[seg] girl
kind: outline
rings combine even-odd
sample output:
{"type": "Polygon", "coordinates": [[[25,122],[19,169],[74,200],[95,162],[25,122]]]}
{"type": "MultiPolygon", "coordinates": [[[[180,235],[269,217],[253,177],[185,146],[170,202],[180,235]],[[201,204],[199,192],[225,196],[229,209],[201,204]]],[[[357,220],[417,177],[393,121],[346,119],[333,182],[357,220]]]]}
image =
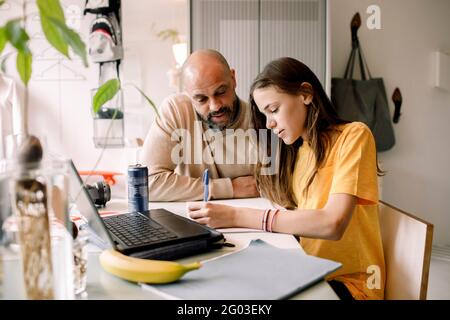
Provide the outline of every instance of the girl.
{"type": "Polygon", "coordinates": [[[334,108],[314,73],[304,64],[292,58],[280,58],[269,63],[257,77],[251,87],[250,96],[254,126],[258,130],[267,127],[282,140],[277,156],[279,172],[273,175],[263,175],[263,166],[258,164],[255,175],[262,195],[272,201],[290,210],[283,211],[240,208],[210,203],[189,205],[189,216],[199,222],[215,228],[234,227],[260,228],[266,231],[288,233],[302,237],[300,243],[306,253],[343,263],[343,267],[326,278],[341,298],[370,299],[384,299],[385,270],[378,215],[377,163],[375,142],[370,130],[365,124],[358,122],[348,123],[339,119],[334,108]]]}

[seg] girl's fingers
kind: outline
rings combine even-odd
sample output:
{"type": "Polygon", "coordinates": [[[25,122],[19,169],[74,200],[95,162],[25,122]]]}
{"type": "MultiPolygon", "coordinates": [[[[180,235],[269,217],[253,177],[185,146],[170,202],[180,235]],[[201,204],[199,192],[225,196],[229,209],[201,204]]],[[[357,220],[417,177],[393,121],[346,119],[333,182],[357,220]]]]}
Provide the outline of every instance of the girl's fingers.
{"type": "Polygon", "coordinates": [[[201,218],[205,216],[204,212],[201,210],[195,210],[193,211],[188,211],[188,216],[193,219],[196,219],[201,218]]]}
{"type": "Polygon", "coordinates": [[[204,207],[204,203],[202,202],[187,202],[186,205],[186,209],[189,211],[202,209],[204,207]]]}
{"type": "Polygon", "coordinates": [[[196,222],[201,224],[206,225],[210,222],[210,219],[206,217],[207,218],[201,218],[195,219],[196,222]]]}

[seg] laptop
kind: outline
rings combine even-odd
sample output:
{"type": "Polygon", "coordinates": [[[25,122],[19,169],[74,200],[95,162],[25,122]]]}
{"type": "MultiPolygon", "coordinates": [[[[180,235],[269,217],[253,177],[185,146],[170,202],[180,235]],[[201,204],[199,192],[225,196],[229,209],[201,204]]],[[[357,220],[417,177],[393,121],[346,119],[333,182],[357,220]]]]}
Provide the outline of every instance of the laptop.
{"type": "Polygon", "coordinates": [[[102,249],[112,248],[126,255],[139,258],[163,260],[172,260],[193,255],[213,249],[222,247],[225,240],[223,234],[213,229],[163,209],[153,209],[143,212],[132,212],[106,217],[101,217],[97,209],[83,183],[81,178],[72,161],[70,161],[70,201],[76,205],[76,209],[86,223],[81,226],[91,232],[91,241],[102,249]]]}

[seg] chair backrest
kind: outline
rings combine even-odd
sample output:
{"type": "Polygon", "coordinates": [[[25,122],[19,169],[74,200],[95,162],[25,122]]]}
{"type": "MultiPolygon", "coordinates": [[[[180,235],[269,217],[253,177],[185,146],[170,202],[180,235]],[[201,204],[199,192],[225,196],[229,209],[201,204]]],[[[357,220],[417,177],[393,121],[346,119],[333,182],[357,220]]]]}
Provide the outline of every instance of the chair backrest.
{"type": "Polygon", "coordinates": [[[379,215],[386,269],[385,299],[425,300],[427,295],[428,279],[432,246],[433,226],[432,224],[394,207],[380,200],[379,209],[379,215]]]}

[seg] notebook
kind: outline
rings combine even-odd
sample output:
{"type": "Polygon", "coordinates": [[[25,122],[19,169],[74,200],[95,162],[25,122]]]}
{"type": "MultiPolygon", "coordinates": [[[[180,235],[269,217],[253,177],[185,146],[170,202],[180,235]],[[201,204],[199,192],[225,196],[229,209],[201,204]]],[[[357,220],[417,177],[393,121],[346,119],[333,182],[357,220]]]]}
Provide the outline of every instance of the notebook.
{"type": "Polygon", "coordinates": [[[281,249],[273,246],[257,238],[251,241],[248,247],[239,251],[206,261],[202,261],[202,268],[186,274],[177,282],[161,285],[140,284],[144,289],[149,290],[170,299],[215,300],[271,300],[288,298],[318,282],[342,266],[341,263],[305,254],[299,249],[281,249]]]}
{"type": "Polygon", "coordinates": [[[193,221],[175,214],[164,209],[154,209],[143,212],[131,212],[102,218],[82,182],[81,178],[72,161],[70,161],[70,194],[71,202],[76,206],[75,210],[84,218],[85,223],[83,227],[91,231],[93,243],[103,249],[112,248],[126,255],[149,259],[172,260],[192,255],[210,250],[214,248],[220,248],[224,242],[224,237],[222,233],[193,221]]]}

